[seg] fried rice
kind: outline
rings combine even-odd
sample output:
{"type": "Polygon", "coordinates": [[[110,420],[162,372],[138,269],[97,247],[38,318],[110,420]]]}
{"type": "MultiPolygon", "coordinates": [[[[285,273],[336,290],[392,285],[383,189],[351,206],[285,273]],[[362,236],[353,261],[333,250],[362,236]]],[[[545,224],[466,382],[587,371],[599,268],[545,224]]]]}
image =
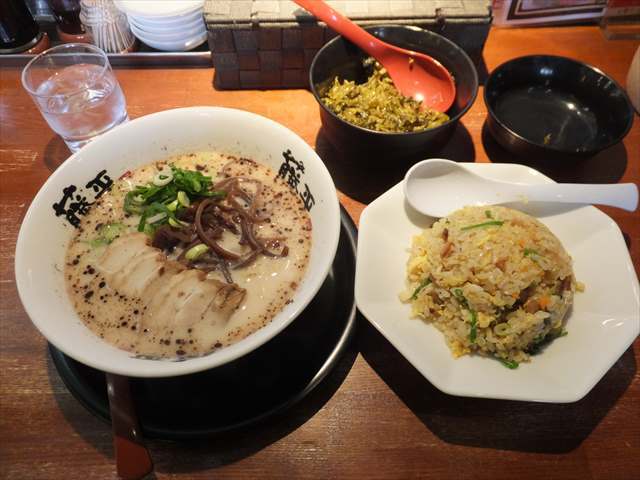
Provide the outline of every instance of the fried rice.
{"type": "Polygon", "coordinates": [[[577,285],[573,272],[571,258],[551,231],[539,221],[521,212],[503,207],[466,207],[436,222],[433,226],[414,238],[407,266],[407,288],[399,295],[402,301],[411,303],[413,315],[431,323],[442,332],[454,356],[475,353],[497,358],[510,368],[515,368],[552,339],[564,334],[565,318],[572,304],[577,285]]]}

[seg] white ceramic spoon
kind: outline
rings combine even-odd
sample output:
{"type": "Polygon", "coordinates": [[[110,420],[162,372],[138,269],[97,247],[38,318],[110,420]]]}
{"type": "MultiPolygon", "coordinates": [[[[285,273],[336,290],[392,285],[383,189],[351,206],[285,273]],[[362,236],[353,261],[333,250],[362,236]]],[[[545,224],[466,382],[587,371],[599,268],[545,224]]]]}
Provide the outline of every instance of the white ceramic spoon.
{"type": "Polygon", "coordinates": [[[634,183],[614,184],[553,184],[531,185],[505,182],[488,179],[471,172],[461,164],[449,160],[437,159],[428,159],[415,164],[407,173],[403,183],[405,197],[410,205],[419,212],[434,217],[443,217],[464,206],[477,206],[519,202],[552,202],[586,204],[597,204],[613,206],[634,212],[638,204],[638,188],[634,183]]]}

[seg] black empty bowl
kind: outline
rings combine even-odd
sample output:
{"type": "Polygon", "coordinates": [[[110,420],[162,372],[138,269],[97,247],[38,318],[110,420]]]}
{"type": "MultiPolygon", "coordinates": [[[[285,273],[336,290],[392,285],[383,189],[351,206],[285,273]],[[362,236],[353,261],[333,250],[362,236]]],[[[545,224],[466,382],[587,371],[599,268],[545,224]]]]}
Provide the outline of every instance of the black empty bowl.
{"type": "Polygon", "coordinates": [[[503,147],[519,155],[545,157],[563,155],[569,157],[589,156],[617,143],[628,133],[633,121],[633,109],[625,92],[613,79],[594,67],[565,57],[535,55],[517,58],[501,65],[492,72],[485,85],[484,99],[488,110],[487,125],[490,132],[503,147]]]}
{"type": "Polygon", "coordinates": [[[320,98],[319,89],[335,78],[352,80],[361,83],[366,82],[367,74],[362,64],[366,54],[350,42],[341,37],[337,37],[328,42],[316,55],[310,67],[310,87],[320,106],[320,113],[323,130],[331,143],[338,149],[359,149],[380,152],[392,152],[396,155],[402,156],[424,151],[436,151],[445,144],[453,132],[458,121],[474,102],[478,87],[478,76],[472,61],[462,49],[447,39],[435,33],[415,27],[405,26],[378,26],[365,29],[373,35],[391,44],[427,54],[440,61],[452,74],[456,83],[456,96],[453,105],[447,113],[451,119],[441,126],[420,132],[402,133],[379,132],[354,125],[342,120],[323,104],[320,98]]]}

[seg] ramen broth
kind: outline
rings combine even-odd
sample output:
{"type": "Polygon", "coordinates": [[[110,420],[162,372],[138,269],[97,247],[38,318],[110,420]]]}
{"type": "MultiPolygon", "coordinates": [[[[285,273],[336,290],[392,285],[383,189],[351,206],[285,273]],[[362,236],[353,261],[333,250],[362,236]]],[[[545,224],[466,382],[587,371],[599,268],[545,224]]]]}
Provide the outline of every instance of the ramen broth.
{"type": "MultiPolygon", "coordinates": [[[[67,251],[65,276],[69,293],[75,308],[83,322],[96,334],[113,345],[139,356],[153,358],[182,358],[203,355],[241,340],[265,325],[292,300],[295,291],[302,279],[308,262],[311,245],[311,220],[298,195],[268,167],[249,160],[212,152],[201,152],[174,157],[139,168],[120,179],[93,206],[82,222],[67,251]],[[228,270],[226,279],[220,268],[207,272],[179,263],[178,253],[153,247],[150,235],[136,231],[140,216],[124,212],[125,195],[137,186],[148,184],[159,172],[171,164],[184,170],[197,171],[212,178],[214,185],[232,176],[259,180],[263,186],[257,194],[260,219],[253,227],[256,238],[276,238],[285,248],[279,256],[260,255],[247,265],[228,270]],[[104,225],[119,224],[119,236],[108,245],[94,241],[104,225]]],[[[241,254],[247,249],[232,232],[226,231],[219,241],[225,249],[241,254]]]]}

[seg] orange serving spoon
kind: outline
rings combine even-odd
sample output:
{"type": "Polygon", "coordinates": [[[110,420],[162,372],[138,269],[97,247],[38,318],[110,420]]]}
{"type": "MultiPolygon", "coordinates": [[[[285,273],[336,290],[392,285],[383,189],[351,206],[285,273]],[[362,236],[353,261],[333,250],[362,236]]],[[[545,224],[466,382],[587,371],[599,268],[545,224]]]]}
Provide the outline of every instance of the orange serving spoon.
{"type": "Polygon", "coordinates": [[[449,71],[438,61],[427,55],[395,46],[387,43],[373,36],[344,16],[337,12],[322,0],[293,0],[299,5],[319,19],[323,21],[331,28],[349,40],[378,61],[388,72],[396,87],[404,96],[411,97],[423,102],[424,105],[441,112],[446,112],[451,106],[455,98],[455,83],[449,71]]]}

